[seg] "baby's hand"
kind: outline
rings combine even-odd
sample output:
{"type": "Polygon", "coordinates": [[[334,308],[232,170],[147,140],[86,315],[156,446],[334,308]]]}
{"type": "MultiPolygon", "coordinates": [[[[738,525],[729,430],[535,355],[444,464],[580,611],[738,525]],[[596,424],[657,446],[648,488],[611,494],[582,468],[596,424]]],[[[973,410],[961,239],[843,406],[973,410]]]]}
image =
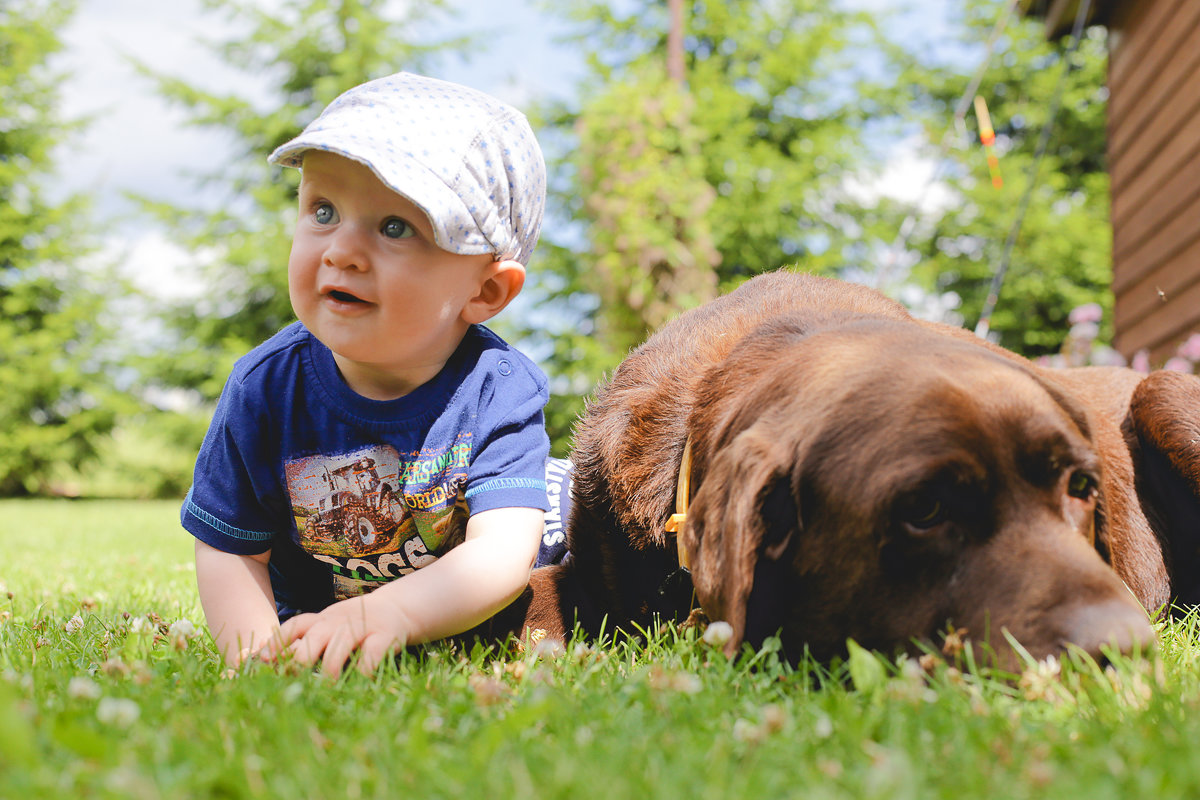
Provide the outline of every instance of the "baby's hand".
{"type": "Polygon", "coordinates": [[[387,584],[364,596],[340,601],[316,614],[300,614],[280,627],[279,638],[263,655],[266,661],[288,652],[302,665],[313,665],[320,659],[324,672],[336,678],[354,651],[359,651],[358,669],[365,674],[372,674],[386,654],[412,644],[429,642],[467,631],[495,614],[515,599],[528,583],[543,528],[543,511],[535,508],[512,507],[487,510],[474,515],[467,524],[466,541],[419,570],[387,584]]]}
{"type": "Polygon", "coordinates": [[[336,679],[355,650],[359,651],[358,670],[365,675],[371,675],[387,654],[405,646],[409,628],[406,618],[392,605],[371,600],[372,594],[339,601],[318,613],[299,614],[281,625],[279,638],[263,653],[265,660],[274,660],[283,652],[289,653],[302,665],[312,665],[320,658],[323,672],[336,679]]]}

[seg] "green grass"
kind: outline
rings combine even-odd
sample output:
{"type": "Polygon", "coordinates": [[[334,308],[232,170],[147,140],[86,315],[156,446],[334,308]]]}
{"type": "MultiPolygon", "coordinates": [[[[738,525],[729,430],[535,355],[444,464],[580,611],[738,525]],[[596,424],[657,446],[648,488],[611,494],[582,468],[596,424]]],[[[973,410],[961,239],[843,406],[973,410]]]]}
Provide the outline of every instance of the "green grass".
{"type": "Polygon", "coordinates": [[[1195,619],[1165,625],[1158,654],[1103,671],[1086,662],[1066,660],[1059,674],[1031,669],[1018,681],[996,681],[983,672],[936,662],[929,671],[857,653],[849,665],[788,665],[778,659],[771,645],[728,661],[687,630],[567,646],[564,652],[525,653],[514,646],[462,649],[443,645],[407,653],[369,680],[353,672],[337,682],[296,668],[255,665],[226,678],[206,634],[185,640],[160,633],[181,618],[203,628],[191,566],[191,539],[178,527],[175,503],[0,501],[0,793],[0,797],[572,798],[1025,798],[1191,797],[1200,795],[1200,760],[1191,756],[1200,738],[1200,683],[1195,666],[1200,649],[1195,619]]]}

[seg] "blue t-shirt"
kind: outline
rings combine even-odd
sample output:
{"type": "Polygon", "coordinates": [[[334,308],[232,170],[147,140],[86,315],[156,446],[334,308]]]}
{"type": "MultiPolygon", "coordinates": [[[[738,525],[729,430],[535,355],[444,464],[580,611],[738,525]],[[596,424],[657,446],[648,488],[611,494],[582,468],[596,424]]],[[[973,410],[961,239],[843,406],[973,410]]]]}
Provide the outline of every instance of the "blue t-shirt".
{"type": "Polygon", "coordinates": [[[280,617],[318,610],[338,600],[359,595],[424,566],[463,541],[468,516],[504,506],[549,509],[545,477],[549,446],[542,413],[548,398],[546,377],[531,361],[483,326],[473,326],[436,377],[400,399],[377,402],[353,392],[341,377],[330,350],[295,322],[239,360],[227,381],[197,460],[193,486],[182,508],[182,525],[201,541],[226,552],[247,555],[271,550],[270,575],[280,617]]]}

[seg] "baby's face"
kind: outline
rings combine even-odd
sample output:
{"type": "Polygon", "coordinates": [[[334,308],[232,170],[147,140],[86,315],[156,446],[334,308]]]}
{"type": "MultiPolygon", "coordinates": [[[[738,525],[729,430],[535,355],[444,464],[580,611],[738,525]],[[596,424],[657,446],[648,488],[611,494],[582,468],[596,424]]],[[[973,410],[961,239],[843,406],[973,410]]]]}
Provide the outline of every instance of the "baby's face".
{"type": "Polygon", "coordinates": [[[313,150],[305,155],[299,194],[299,215],[288,265],[289,293],[295,314],[316,337],[332,350],[345,379],[359,394],[385,400],[405,394],[435,376],[458,345],[468,326],[460,316],[468,301],[478,293],[492,259],[490,255],[457,255],[436,246],[431,225],[421,209],[383,184],[366,165],[334,154],[313,150]]]}

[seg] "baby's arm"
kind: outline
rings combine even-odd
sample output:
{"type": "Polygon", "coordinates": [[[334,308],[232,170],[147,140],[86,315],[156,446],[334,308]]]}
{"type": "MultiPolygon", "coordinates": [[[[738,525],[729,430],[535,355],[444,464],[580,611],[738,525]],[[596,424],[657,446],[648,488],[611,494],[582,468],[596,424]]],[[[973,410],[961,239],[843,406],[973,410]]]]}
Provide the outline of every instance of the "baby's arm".
{"type": "Polygon", "coordinates": [[[237,555],[218,550],[197,539],[195,545],[195,558],[198,589],[207,624],[226,663],[230,666],[237,666],[248,656],[257,652],[278,635],[279,628],[268,569],[270,552],[254,555],[237,555]]]}
{"type": "Polygon", "coordinates": [[[318,614],[302,614],[283,624],[280,645],[271,647],[275,653],[286,646],[302,664],[312,664],[321,658],[323,671],[336,678],[353,651],[360,650],[359,670],[370,675],[386,654],[406,645],[437,640],[469,629],[491,617],[518,597],[528,582],[543,528],[544,511],[531,508],[499,508],[478,513],[468,520],[465,541],[429,565],[363,596],[337,602],[318,614]]]}

